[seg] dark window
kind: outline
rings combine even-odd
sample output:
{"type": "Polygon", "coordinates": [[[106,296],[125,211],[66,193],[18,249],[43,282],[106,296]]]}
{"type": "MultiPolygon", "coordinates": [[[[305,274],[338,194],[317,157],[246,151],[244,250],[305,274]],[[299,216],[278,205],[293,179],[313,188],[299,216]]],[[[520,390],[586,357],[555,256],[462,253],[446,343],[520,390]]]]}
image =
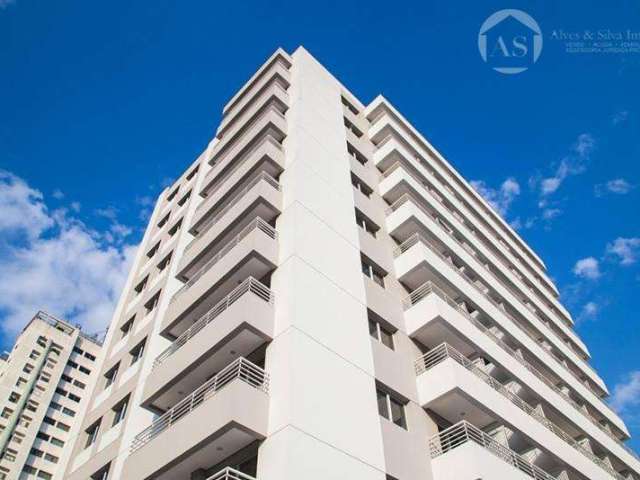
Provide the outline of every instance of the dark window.
{"type": "Polygon", "coordinates": [[[402,428],[407,429],[404,407],[403,403],[396,399],[388,393],[380,389],[376,389],[379,414],[386,419],[391,421],[402,428]]]}

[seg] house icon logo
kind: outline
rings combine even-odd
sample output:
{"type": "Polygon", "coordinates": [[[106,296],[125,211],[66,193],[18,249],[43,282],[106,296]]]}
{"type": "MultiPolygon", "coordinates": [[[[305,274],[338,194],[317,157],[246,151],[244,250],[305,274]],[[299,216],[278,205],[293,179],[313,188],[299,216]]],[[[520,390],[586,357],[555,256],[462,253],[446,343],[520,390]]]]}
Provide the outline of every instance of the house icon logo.
{"type": "Polygon", "coordinates": [[[482,25],[478,37],[478,45],[481,56],[485,62],[495,70],[504,74],[514,74],[524,72],[537,61],[542,50],[543,40],[542,33],[538,24],[531,16],[521,10],[505,9],[497,12],[488,17],[482,25]]]}

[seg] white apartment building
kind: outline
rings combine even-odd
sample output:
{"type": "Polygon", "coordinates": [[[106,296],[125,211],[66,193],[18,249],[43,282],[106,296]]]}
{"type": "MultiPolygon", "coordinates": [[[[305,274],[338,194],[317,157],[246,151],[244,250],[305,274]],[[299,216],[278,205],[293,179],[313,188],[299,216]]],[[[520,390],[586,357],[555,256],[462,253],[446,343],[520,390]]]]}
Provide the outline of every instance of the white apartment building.
{"type": "Polygon", "coordinates": [[[364,106],[302,47],[293,53],[277,50],[227,103],[215,138],[183,175],[160,195],[108,333],[82,424],[78,426],[64,479],[73,480],[412,480],[541,479],[588,480],[640,479],[640,459],[623,443],[630,435],[621,418],[606,404],[607,386],[589,364],[589,350],[573,330],[573,321],[540,259],[408,121],[382,96],[364,106]]]}
{"type": "Polygon", "coordinates": [[[91,373],[95,370],[101,344],[95,338],[85,335],[76,327],[41,311],[36,314],[19,335],[11,352],[3,357],[0,363],[0,480],[52,479],[55,474],[63,475],[65,466],[63,451],[72,445],[71,429],[82,417],[81,402],[88,392],[91,373]]]}

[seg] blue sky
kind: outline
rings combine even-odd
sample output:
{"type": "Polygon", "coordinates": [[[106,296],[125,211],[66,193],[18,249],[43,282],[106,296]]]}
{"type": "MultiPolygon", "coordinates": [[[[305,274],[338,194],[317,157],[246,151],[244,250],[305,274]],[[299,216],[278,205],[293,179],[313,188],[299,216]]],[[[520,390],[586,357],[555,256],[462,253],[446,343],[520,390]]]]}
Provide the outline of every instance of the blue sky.
{"type": "Polygon", "coordinates": [[[571,53],[552,33],[640,30],[640,5],[636,2],[514,2],[507,7],[522,9],[535,18],[543,31],[544,45],[538,62],[521,75],[501,75],[482,63],[476,41],[480,26],[489,15],[505,6],[504,2],[417,2],[395,9],[387,2],[328,2],[314,9],[297,2],[166,2],[107,2],[0,0],[0,293],[1,344],[10,346],[17,328],[40,306],[83,324],[88,331],[103,329],[117,296],[153,198],[195,158],[213,135],[223,103],[278,45],[290,51],[301,43],[365,103],[381,92],[474,184],[497,206],[544,259],[592,352],[594,364],[615,393],[614,402],[640,437],[640,369],[636,298],[640,284],[640,95],[640,53],[571,53]]]}

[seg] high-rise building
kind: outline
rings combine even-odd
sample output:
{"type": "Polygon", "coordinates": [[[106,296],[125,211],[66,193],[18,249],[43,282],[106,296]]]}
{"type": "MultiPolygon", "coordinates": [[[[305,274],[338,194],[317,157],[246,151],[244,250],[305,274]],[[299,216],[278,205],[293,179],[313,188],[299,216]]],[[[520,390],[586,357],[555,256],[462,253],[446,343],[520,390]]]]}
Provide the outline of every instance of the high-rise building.
{"type": "Polygon", "coordinates": [[[216,136],[197,160],[159,197],[105,341],[100,369],[63,478],[70,480],[315,480],[536,479],[603,480],[640,478],[640,460],[623,442],[630,436],[621,418],[606,404],[607,386],[589,364],[589,350],[578,336],[542,261],[408,121],[382,96],[364,106],[302,47],[290,54],[278,49],[227,103],[216,136]]]}
{"type": "Polygon", "coordinates": [[[55,474],[64,474],[64,451],[71,446],[71,428],[82,418],[81,403],[88,393],[91,372],[95,369],[101,345],[95,338],[84,334],[76,327],[41,311],[36,314],[19,335],[11,352],[2,356],[0,363],[0,480],[29,479],[51,480],[55,474]]]}

